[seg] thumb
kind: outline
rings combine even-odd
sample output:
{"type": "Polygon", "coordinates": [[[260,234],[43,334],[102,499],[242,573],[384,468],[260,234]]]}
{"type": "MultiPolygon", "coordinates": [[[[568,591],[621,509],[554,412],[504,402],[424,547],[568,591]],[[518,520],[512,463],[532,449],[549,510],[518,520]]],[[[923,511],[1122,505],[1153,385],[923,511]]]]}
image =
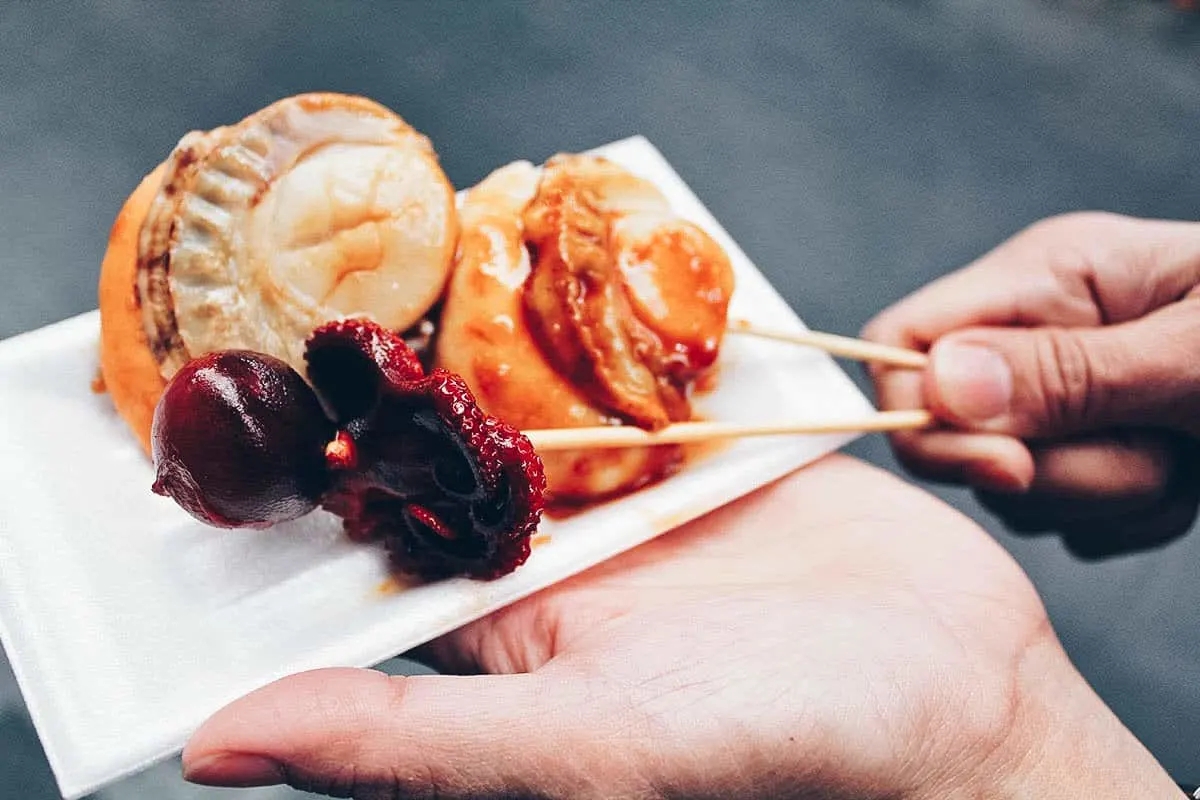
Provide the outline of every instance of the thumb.
{"type": "Polygon", "coordinates": [[[391,676],[371,670],[329,669],[304,673],[277,681],[232,703],[209,719],[194,735],[183,752],[183,776],[190,782],[218,786],[241,787],[286,784],[305,791],[353,798],[574,796],[582,784],[590,752],[596,748],[577,732],[586,729],[589,713],[575,699],[587,692],[554,690],[556,681],[539,674],[459,677],[441,676],[391,676]],[[571,758],[555,757],[574,752],[571,758]]]}
{"type": "Polygon", "coordinates": [[[1200,432],[1200,298],[1178,303],[1129,323],[1093,328],[976,328],[954,332],[937,340],[930,352],[930,366],[925,376],[926,402],[938,417],[967,428],[1028,438],[1051,438],[1121,426],[1173,428],[1192,433],[1200,432]]]}

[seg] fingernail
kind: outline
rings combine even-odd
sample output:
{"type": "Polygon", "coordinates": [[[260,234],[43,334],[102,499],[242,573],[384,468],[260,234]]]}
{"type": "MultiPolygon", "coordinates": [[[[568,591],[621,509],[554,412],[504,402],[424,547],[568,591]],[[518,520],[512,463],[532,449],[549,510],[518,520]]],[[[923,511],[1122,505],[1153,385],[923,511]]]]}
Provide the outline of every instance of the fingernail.
{"type": "Polygon", "coordinates": [[[940,401],[945,408],[961,419],[973,422],[985,422],[1000,416],[1009,410],[1013,394],[1013,377],[1010,367],[1000,354],[984,346],[958,343],[948,343],[934,348],[932,354],[932,373],[940,401]]]}
{"type": "Polygon", "coordinates": [[[194,784],[235,788],[244,788],[277,785],[284,783],[284,772],[282,766],[274,760],[257,755],[236,753],[224,753],[204,757],[193,763],[184,764],[183,779],[194,784]]]}

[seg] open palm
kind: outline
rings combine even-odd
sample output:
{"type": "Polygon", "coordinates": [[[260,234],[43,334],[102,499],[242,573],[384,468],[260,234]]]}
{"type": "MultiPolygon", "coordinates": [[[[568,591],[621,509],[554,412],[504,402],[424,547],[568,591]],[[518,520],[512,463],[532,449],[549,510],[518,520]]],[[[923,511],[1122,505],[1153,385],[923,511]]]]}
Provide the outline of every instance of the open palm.
{"type": "Polygon", "coordinates": [[[391,677],[365,670],[322,670],[288,678],[250,695],[220,712],[197,733],[185,752],[185,771],[191,780],[230,786],[284,782],[314,791],[352,797],[946,797],[1037,765],[1020,747],[1025,729],[1042,715],[1046,696],[1095,716],[1094,699],[1067,663],[1029,581],[1010,558],[974,524],[926,494],[850,458],[832,457],[744,500],[437,641],[423,653],[448,676],[391,677]]]}

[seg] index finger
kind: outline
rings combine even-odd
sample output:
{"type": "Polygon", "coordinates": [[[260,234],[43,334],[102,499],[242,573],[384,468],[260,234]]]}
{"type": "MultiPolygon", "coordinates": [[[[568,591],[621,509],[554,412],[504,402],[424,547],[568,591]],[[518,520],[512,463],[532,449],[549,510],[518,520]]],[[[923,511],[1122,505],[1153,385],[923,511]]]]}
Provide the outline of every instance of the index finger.
{"type": "Polygon", "coordinates": [[[1057,325],[1067,327],[1092,327],[1131,320],[1176,300],[1200,282],[1200,223],[1137,219],[1106,213],[1078,213],[1047,219],[1028,228],[964,268],[935,281],[878,315],[863,331],[864,339],[926,351],[943,334],[968,327],[1057,325]]]}

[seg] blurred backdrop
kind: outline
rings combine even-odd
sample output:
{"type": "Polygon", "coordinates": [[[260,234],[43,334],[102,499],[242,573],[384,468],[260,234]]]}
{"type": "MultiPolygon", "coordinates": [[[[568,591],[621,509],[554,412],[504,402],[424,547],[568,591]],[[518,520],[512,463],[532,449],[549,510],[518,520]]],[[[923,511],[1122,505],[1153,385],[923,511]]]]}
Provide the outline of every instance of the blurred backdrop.
{"type": "MultiPolygon", "coordinates": [[[[636,132],[647,135],[812,327],[853,335],[873,313],[1043,216],[1075,209],[1103,209],[1137,215],[1193,219],[1200,213],[1200,21],[1179,2],[1071,0],[807,0],[803,3],[295,2],[150,3],[114,0],[69,5],[0,0],[0,338],[94,308],[97,271],[113,217],[127,194],[186,131],[234,121],[281,96],[319,88],[364,94],[390,106],[432,139],[451,180],[461,189],[506,161],[592,147],[636,132]]],[[[1068,650],[1096,688],[1178,779],[1200,782],[1200,609],[1194,588],[1200,535],[1148,554],[1089,565],[1076,562],[1052,539],[1025,541],[1007,535],[965,493],[934,489],[991,529],[1034,577],[1068,650]]],[[[55,786],[7,665],[0,656],[0,800],[56,798],[55,786]]],[[[100,792],[97,798],[292,798],[290,791],[222,792],[184,785],[173,761],[100,792]]],[[[856,454],[894,469],[882,440],[872,437],[849,448],[856,454]]]]}

